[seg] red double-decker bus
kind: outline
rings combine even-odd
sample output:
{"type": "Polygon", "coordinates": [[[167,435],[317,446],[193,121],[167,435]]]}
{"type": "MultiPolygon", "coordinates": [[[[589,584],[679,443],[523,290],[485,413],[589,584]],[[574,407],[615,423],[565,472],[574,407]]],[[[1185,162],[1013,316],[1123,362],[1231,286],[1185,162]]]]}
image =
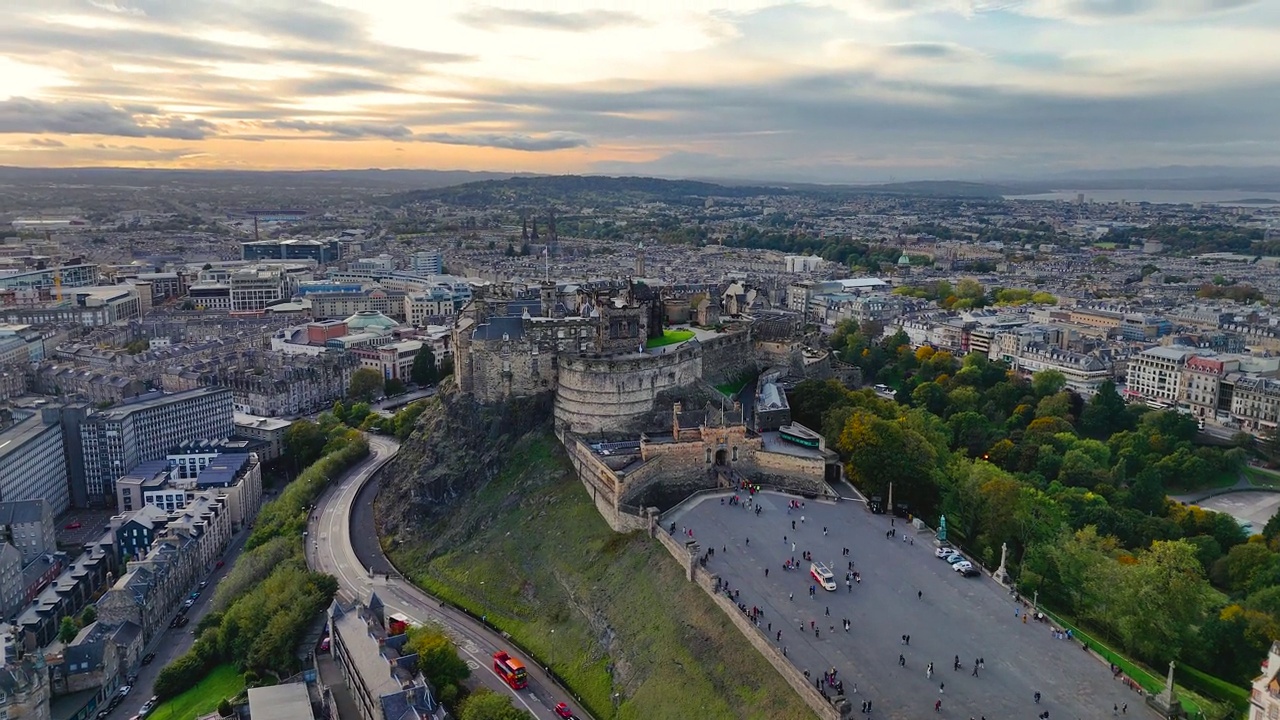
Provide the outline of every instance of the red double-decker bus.
{"type": "Polygon", "coordinates": [[[521,661],[512,657],[505,651],[500,651],[493,653],[493,669],[504,681],[508,685],[514,689],[522,689],[527,687],[527,670],[521,661]]]}

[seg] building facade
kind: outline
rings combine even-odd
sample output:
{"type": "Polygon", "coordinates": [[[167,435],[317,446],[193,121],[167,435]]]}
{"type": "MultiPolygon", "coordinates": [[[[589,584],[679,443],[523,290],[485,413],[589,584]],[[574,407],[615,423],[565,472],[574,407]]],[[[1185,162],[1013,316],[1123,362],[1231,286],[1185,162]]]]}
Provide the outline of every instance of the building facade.
{"type": "Polygon", "coordinates": [[[114,500],[114,481],[144,461],[162,459],[170,449],[186,441],[226,439],[234,433],[234,403],[232,391],[222,388],[202,388],[196,390],[147,398],[109,410],[90,414],[80,426],[86,488],[90,503],[107,504],[114,500]]]}

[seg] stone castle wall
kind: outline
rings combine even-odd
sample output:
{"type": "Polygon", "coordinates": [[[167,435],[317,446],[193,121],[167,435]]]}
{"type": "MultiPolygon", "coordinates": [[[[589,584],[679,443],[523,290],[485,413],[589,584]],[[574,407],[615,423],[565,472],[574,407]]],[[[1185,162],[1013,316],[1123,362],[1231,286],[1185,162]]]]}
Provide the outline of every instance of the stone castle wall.
{"type": "Polygon", "coordinates": [[[703,355],[703,377],[713,385],[735,381],[758,370],[756,359],[757,354],[749,331],[744,330],[708,339],[700,344],[703,355]]]}
{"type": "Polygon", "coordinates": [[[557,369],[555,416],[557,425],[578,434],[624,430],[635,419],[653,410],[656,396],[660,393],[694,384],[702,377],[704,363],[702,349],[691,344],[671,353],[655,355],[630,355],[619,357],[561,357],[557,369]]]}
{"type": "Polygon", "coordinates": [[[467,379],[471,391],[482,401],[493,402],[512,397],[525,397],[556,390],[556,355],[552,353],[543,353],[537,345],[524,341],[499,340],[486,342],[470,343],[463,362],[467,365],[467,379]]]}

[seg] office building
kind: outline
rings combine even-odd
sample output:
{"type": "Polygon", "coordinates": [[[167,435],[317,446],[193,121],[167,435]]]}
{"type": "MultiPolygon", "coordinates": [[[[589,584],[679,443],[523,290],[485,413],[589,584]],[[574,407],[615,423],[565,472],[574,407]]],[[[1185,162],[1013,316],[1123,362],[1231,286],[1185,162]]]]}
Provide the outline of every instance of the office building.
{"type": "Polygon", "coordinates": [[[51,513],[56,517],[70,507],[70,491],[62,425],[56,420],[56,414],[20,409],[12,409],[12,424],[0,431],[0,501],[11,501],[43,499],[48,502],[51,513]]]}
{"type": "Polygon", "coordinates": [[[17,272],[0,275],[0,288],[9,289],[47,288],[51,289],[84,287],[96,284],[98,276],[98,266],[94,264],[70,264],[64,266],[17,272]]]}
{"type": "Polygon", "coordinates": [[[418,273],[429,275],[439,275],[443,273],[443,259],[442,254],[438,251],[433,250],[414,252],[410,259],[412,270],[418,273]]]}
{"type": "Polygon", "coordinates": [[[115,408],[90,414],[80,426],[86,492],[90,503],[98,505],[114,502],[114,481],[143,462],[165,458],[168,451],[184,442],[203,439],[218,440],[230,437],[234,433],[233,415],[234,409],[233,392],[224,388],[202,388],[175,394],[152,394],[115,408]]]}
{"type": "Polygon", "coordinates": [[[408,654],[406,646],[408,637],[406,633],[390,635],[382,601],[374,593],[367,606],[343,607],[336,601],[330,607],[329,626],[333,659],[340,669],[358,709],[359,717],[351,720],[442,720],[449,715],[439,703],[426,679],[417,668],[417,654],[408,654]]]}
{"type": "Polygon", "coordinates": [[[337,238],[322,240],[295,238],[280,240],[267,240],[246,242],[242,243],[242,259],[249,261],[272,260],[309,260],[318,265],[324,265],[336,261],[340,256],[340,244],[337,238]]]}
{"type": "Polygon", "coordinates": [[[262,441],[268,445],[259,454],[263,462],[269,462],[283,456],[285,435],[288,429],[293,423],[291,421],[273,417],[263,417],[238,412],[233,415],[236,436],[262,441]]]}
{"type": "Polygon", "coordinates": [[[1127,375],[1127,393],[1147,399],[1166,402],[1170,404],[1176,403],[1183,395],[1183,369],[1189,359],[1195,356],[1193,352],[1176,348],[1159,346],[1148,349],[1133,357],[1129,363],[1127,375]]]}

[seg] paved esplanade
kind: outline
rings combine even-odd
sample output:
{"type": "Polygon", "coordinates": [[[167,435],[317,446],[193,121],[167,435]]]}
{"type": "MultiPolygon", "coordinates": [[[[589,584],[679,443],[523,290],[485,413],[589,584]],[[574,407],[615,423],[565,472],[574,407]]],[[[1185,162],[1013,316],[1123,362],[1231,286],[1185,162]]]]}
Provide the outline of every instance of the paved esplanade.
{"type": "Polygon", "coordinates": [[[719,496],[701,497],[663,517],[666,532],[674,520],[677,537],[688,526],[703,550],[716,549],[706,568],[740,591],[739,602],[764,609],[760,630],[772,639],[782,630],[780,643],[798,668],[819,679],[825,669],[836,668],[857,718],[863,700],[873,701],[872,717],[916,720],[934,716],[934,701],[942,700],[941,717],[1004,720],[1036,717],[1047,709],[1051,720],[1111,717],[1113,705],[1128,705],[1127,717],[1154,718],[1139,695],[1112,677],[1106,665],[1082,650],[1079,642],[1054,639],[1048,625],[1015,617],[1015,604],[1007,591],[986,575],[964,578],[935,555],[931,535],[917,535],[905,520],[895,520],[898,537],[886,539],[890,517],[869,514],[863,502],[817,503],[787,513],[790,496],[767,492],[757,495],[762,514],[720,502],[719,496]],[[801,560],[805,550],[834,571],[839,589],[810,597],[809,563],[801,560]],[[849,593],[844,580],[850,559],[862,576],[849,593]],[[801,566],[786,572],[782,564],[793,555],[801,566]],[[977,658],[985,660],[977,678],[970,675],[977,658]],[[935,664],[932,680],[925,675],[928,663],[935,664]],[[847,634],[842,627],[846,617],[853,623],[847,634]],[[1042,693],[1040,706],[1032,700],[1035,692],[1042,693]],[[910,634],[910,645],[903,646],[901,636],[910,634]],[[915,541],[913,545],[902,541],[902,532],[915,541]],[[952,670],[958,654],[962,669],[952,670]],[[816,639],[810,621],[821,630],[816,639]]]}

